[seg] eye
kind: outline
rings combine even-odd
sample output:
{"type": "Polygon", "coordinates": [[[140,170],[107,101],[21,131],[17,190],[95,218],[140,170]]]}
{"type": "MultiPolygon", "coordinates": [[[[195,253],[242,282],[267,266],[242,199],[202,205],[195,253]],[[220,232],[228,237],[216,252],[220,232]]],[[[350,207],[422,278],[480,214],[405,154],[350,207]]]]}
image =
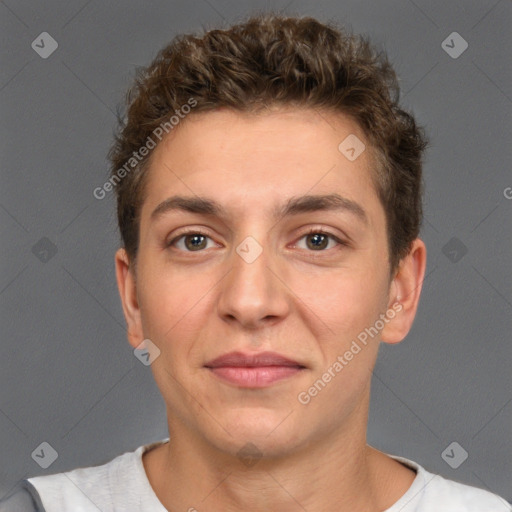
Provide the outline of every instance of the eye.
{"type": "Polygon", "coordinates": [[[207,245],[209,239],[213,244],[213,240],[206,234],[199,231],[189,231],[181,234],[173,239],[167,244],[169,247],[174,246],[183,251],[188,252],[198,252],[202,250],[208,248],[212,247],[207,245]]]}
{"type": "MultiPolygon", "coordinates": [[[[347,244],[333,234],[321,229],[312,229],[300,238],[296,246],[302,249],[308,249],[312,251],[320,252],[340,246],[346,246],[347,244]],[[300,244],[305,238],[305,246],[300,244]]],[[[215,242],[205,233],[196,230],[181,233],[170,241],[167,245],[169,247],[175,247],[180,250],[186,252],[199,252],[205,249],[211,248],[216,246],[215,242]]]]}
{"type": "Polygon", "coordinates": [[[313,251],[321,252],[326,249],[330,249],[338,245],[348,245],[334,235],[328,232],[322,230],[314,229],[301,237],[300,240],[306,239],[306,247],[301,247],[297,244],[298,247],[312,250],[313,251]],[[331,246],[328,245],[332,242],[331,246]]]}

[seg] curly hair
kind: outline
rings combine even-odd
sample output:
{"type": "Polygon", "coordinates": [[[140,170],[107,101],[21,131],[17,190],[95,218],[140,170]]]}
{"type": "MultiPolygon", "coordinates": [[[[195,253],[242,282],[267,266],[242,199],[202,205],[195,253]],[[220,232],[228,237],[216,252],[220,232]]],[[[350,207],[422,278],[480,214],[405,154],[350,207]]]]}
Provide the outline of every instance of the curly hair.
{"type": "Polygon", "coordinates": [[[180,34],[161,50],[149,66],[138,71],[135,82],[126,96],[126,114],[119,119],[119,128],[109,155],[111,166],[111,179],[115,183],[118,221],[123,245],[131,261],[135,261],[139,242],[140,213],[151,152],[137,152],[148,144],[163,126],[169,126],[169,114],[181,112],[185,105],[194,105],[192,115],[225,107],[244,113],[256,113],[270,106],[310,108],[340,113],[350,117],[362,128],[374,159],[373,182],[385,213],[391,273],[396,269],[401,259],[408,254],[412,242],[418,236],[422,219],[422,156],[427,144],[424,130],[416,124],[413,116],[400,108],[397,76],[384,51],[377,51],[364,36],[352,34],[332,22],[326,24],[310,17],[286,17],[272,13],[251,16],[244,22],[228,28],[205,31],[200,37],[193,34],[180,34]],[[126,164],[129,160],[133,168],[131,173],[126,164]]]}

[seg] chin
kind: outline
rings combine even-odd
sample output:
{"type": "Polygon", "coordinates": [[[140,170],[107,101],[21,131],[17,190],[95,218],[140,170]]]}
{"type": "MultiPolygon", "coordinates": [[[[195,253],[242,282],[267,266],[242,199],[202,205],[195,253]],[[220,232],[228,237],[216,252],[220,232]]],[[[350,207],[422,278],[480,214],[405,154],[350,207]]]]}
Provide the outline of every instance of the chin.
{"type": "Polygon", "coordinates": [[[215,444],[221,449],[239,457],[252,450],[265,456],[276,457],[282,456],[291,451],[306,440],[300,438],[304,435],[304,425],[296,426],[291,414],[286,420],[287,413],[257,409],[250,412],[240,413],[230,418],[225,415],[223,423],[224,430],[217,430],[217,438],[215,444]]]}

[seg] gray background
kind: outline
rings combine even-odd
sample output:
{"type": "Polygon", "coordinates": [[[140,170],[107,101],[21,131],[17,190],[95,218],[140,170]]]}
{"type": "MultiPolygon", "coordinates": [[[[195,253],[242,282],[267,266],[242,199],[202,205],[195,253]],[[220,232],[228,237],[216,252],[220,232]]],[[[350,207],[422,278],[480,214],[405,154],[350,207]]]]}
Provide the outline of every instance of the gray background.
{"type": "Polygon", "coordinates": [[[310,14],[324,21],[335,18],[386,48],[401,78],[403,103],[429,131],[432,145],[425,165],[426,213],[422,234],[428,248],[428,269],[418,315],[410,336],[396,347],[383,346],[374,375],[368,441],[381,450],[414,459],[431,471],[490,490],[512,501],[511,279],[511,201],[504,196],[511,185],[511,2],[506,0],[450,1],[285,1],[267,2],[224,0],[119,2],[91,1],[49,2],[7,0],[0,2],[2,68],[0,90],[2,122],[0,220],[2,244],[0,286],[2,341],[0,380],[0,498],[21,478],[103,463],[142,444],[167,437],[164,403],[149,370],[134,357],[128,344],[114,274],[113,256],[118,244],[112,193],[102,201],[93,198],[92,190],[106,181],[106,156],[115,122],[114,114],[137,67],[148,64],[157,51],[177,33],[227,25],[256,10],[283,9],[286,14],[310,14]],[[47,469],[40,468],[30,455],[44,441],[57,450],[59,458],[47,469]],[[45,30],[60,45],[51,56],[43,60],[30,45],[45,30]],[[469,453],[468,459],[453,470],[440,455],[455,440],[469,453]],[[441,43],[455,30],[470,44],[456,60],[445,52],[441,43]]]}

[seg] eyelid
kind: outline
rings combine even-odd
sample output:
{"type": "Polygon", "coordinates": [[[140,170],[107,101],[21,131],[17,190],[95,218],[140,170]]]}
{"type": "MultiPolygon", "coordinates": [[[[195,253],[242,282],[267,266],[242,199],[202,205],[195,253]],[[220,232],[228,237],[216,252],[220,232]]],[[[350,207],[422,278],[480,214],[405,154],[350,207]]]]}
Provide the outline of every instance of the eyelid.
{"type": "MultiPolygon", "coordinates": [[[[185,228],[182,230],[178,230],[178,232],[173,235],[171,240],[166,239],[165,243],[165,247],[170,247],[176,242],[183,237],[188,235],[192,235],[196,234],[204,236],[213,240],[212,235],[202,228],[185,228]]],[[[193,252],[192,250],[188,252],[193,252]]]]}
{"type": "MultiPolygon", "coordinates": [[[[322,234],[332,239],[340,246],[347,246],[350,244],[345,239],[335,234],[328,229],[322,226],[318,226],[316,227],[308,228],[308,230],[302,233],[293,244],[294,248],[298,241],[311,234],[322,234]]],[[[182,230],[178,230],[177,234],[174,234],[171,240],[165,242],[165,247],[170,247],[184,236],[197,234],[209,238],[216,243],[211,234],[202,228],[185,228],[182,230]]],[[[320,251],[306,251],[309,252],[328,252],[325,250],[320,251]]],[[[335,247],[328,250],[337,249],[335,247]]],[[[200,253],[204,251],[196,251],[200,253]]],[[[193,251],[185,251],[188,252],[195,252],[193,251]]]]}
{"type": "MultiPolygon", "coordinates": [[[[330,229],[322,226],[317,226],[309,229],[301,234],[297,239],[297,241],[302,240],[306,236],[313,234],[321,234],[327,236],[337,242],[338,246],[349,246],[348,237],[334,234],[330,229]]],[[[330,250],[324,250],[322,251],[307,251],[310,252],[327,252],[330,250]]],[[[298,243],[295,241],[294,246],[298,243]]],[[[337,249],[335,247],[330,249],[337,249]]]]}

